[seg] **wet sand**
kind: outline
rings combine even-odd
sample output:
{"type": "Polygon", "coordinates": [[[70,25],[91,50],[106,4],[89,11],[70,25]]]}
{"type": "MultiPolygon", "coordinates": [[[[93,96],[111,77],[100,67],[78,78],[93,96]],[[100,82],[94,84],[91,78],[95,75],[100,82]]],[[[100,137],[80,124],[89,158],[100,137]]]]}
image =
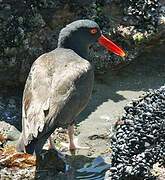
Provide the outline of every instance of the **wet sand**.
{"type": "Polygon", "coordinates": [[[80,145],[86,145],[91,148],[88,150],[80,150],[75,153],[78,155],[89,156],[93,157],[110,152],[110,141],[109,137],[111,136],[115,122],[121,117],[124,111],[124,106],[132,100],[137,98],[145,93],[149,89],[156,89],[163,85],[164,85],[165,73],[165,53],[163,45],[158,47],[153,51],[144,53],[133,62],[127,66],[115,72],[109,72],[102,77],[95,80],[94,88],[92,97],[86,109],[79,115],[77,125],[79,133],[78,138],[80,145]]]}

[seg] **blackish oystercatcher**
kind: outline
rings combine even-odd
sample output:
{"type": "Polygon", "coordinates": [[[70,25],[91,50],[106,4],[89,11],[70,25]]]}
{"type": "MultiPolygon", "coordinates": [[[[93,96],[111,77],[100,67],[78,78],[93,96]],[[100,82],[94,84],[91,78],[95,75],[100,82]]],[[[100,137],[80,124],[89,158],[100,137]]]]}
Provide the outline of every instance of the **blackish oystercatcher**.
{"type": "Polygon", "coordinates": [[[54,50],[48,53],[42,55],[32,64],[31,70],[27,79],[23,95],[22,120],[22,131],[17,148],[18,151],[26,152],[31,154],[35,153],[36,154],[40,152],[48,138],[51,145],[51,139],[49,138],[55,129],[59,127],[68,127],[69,143],[69,149],[75,149],[77,148],[73,140],[74,126],[73,126],[75,118],[86,106],[91,95],[93,85],[94,75],[93,69],[91,64],[88,60],[88,49],[91,44],[97,42],[117,55],[124,57],[125,55],[124,51],[104,36],[103,36],[97,23],[90,20],[78,20],[69,24],[60,31],[58,42],[58,47],[54,50]]]}

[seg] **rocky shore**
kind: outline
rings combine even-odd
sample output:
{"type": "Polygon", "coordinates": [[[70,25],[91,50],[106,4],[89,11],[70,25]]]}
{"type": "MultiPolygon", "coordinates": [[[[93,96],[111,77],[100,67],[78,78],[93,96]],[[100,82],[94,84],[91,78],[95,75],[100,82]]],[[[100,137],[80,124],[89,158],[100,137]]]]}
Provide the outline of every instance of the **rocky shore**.
{"type": "Polygon", "coordinates": [[[110,169],[111,173],[111,179],[115,180],[120,179],[143,179],[147,180],[152,179],[156,179],[156,176],[159,175],[159,172],[155,173],[153,169],[154,164],[157,164],[158,167],[165,165],[165,86],[163,86],[159,89],[155,90],[151,90],[143,97],[137,100],[133,101],[125,107],[125,114],[123,115],[116,128],[116,132],[112,139],[112,168],[110,169]]]}
{"type": "Polygon", "coordinates": [[[68,23],[77,19],[83,19],[88,18],[96,21],[102,29],[103,33],[106,32],[105,34],[126,49],[128,55],[125,60],[110,54],[99,47],[98,46],[92,47],[91,60],[95,65],[95,72],[98,74],[102,74],[111,69],[117,68],[126,64],[133,60],[143,51],[152,50],[151,46],[155,46],[156,43],[163,43],[164,39],[163,32],[164,34],[164,24],[165,22],[164,17],[165,12],[164,7],[164,1],[152,0],[139,0],[135,1],[127,0],[126,1],[116,0],[111,1],[107,0],[78,1],[74,0],[70,1],[66,0],[26,1],[17,1],[19,0],[11,1],[2,0],[0,3],[0,83],[9,86],[16,86],[24,85],[27,75],[33,62],[38,56],[55,48],[57,45],[58,36],[60,29],[68,23]]]}
{"type": "MultiPolygon", "coordinates": [[[[96,79],[100,81],[96,86],[99,90],[95,89],[93,93],[94,98],[80,118],[89,122],[84,125],[80,125],[81,134],[86,133],[80,140],[86,142],[92,146],[89,152],[82,152],[81,160],[93,156],[98,156],[97,151],[103,154],[106,152],[110,153],[109,132],[105,132],[105,126],[109,128],[113,125],[117,115],[121,115],[121,109],[125,106],[125,110],[125,114],[121,119],[120,124],[116,127],[114,136],[112,139],[112,168],[107,173],[106,179],[117,179],[126,177],[129,179],[133,178],[150,179],[157,179],[161,180],[165,179],[164,163],[165,151],[164,143],[165,139],[164,135],[165,101],[165,87],[163,86],[159,89],[151,90],[143,97],[134,101],[126,107],[125,102],[120,104],[123,99],[130,100],[131,96],[127,97],[127,93],[138,93],[154,86],[154,88],[162,85],[163,73],[164,64],[162,62],[156,66],[154,61],[150,70],[155,72],[152,77],[152,72],[147,76],[147,68],[145,63],[140,66],[137,73],[135,67],[140,61],[142,56],[153,51],[156,47],[163,47],[165,40],[165,2],[162,0],[138,0],[134,1],[130,0],[86,0],[82,1],[78,0],[39,0],[30,1],[26,0],[22,1],[16,0],[12,1],[0,0],[0,179],[4,180],[9,179],[34,179],[36,169],[31,165],[26,162],[26,169],[15,166],[14,168],[8,167],[4,165],[6,161],[2,155],[7,145],[11,146],[16,144],[21,130],[21,101],[24,84],[32,64],[39,55],[52,50],[56,47],[60,29],[68,23],[75,20],[88,18],[96,21],[102,29],[102,31],[114,41],[125,49],[128,56],[124,59],[119,58],[96,45],[91,47],[90,59],[95,65],[95,71],[96,79]],[[133,76],[135,73],[127,73],[126,65],[132,65],[129,69],[134,69],[137,77],[133,76]],[[92,123],[94,134],[90,134],[87,130],[92,123]],[[146,82],[145,89],[141,84],[146,81],[152,82],[149,86],[146,82]],[[97,139],[100,135],[104,136],[106,133],[109,135],[104,139],[97,139]],[[132,81],[131,77],[126,76],[137,78],[138,82],[132,81]],[[126,75],[121,72],[121,68],[126,70],[126,75]],[[107,76],[111,76],[115,80],[110,79],[106,80],[107,76]],[[100,121],[106,121],[104,125],[100,121]],[[110,104],[107,109],[106,103],[110,104]],[[120,108],[120,113],[116,113],[120,108]],[[123,96],[119,95],[122,91],[123,96]],[[105,91],[102,93],[96,91],[105,91]],[[160,75],[157,71],[161,71],[160,75]],[[112,76],[113,72],[116,76],[112,76]],[[152,80],[148,76],[151,76],[152,80]],[[105,115],[106,113],[111,115],[105,115]]],[[[158,54],[154,60],[159,62],[159,50],[158,54]]],[[[16,151],[11,148],[10,154],[14,154],[16,151]]],[[[24,161],[25,157],[20,156],[20,162],[24,161]]],[[[50,177],[54,178],[54,174],[49,173],[50,177]]],[[[11,155],[10,160],[13,160],[11,155]]],[[[14,161],[18,166],[17,161],[14,161]]],[[[61,164],[62,169],[64,164],[61,164]]],[[[162,55],[161,59],[165,57],[162,55]]]]}

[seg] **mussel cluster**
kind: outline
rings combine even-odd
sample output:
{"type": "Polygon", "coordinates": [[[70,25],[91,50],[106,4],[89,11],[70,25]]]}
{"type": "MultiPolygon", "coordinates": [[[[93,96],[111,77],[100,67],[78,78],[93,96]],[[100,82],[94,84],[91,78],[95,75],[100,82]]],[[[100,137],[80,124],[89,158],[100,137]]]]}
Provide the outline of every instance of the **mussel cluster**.
{"type": "Polygon", "coordinates": [[[125,107],[125,113],[122,118],[120,123],[117,127],[115,135],[112,138],[112,168],[110,169],[112,180],[125,179],[129,178],[136,179],[152,179],[156,178],[151,174],[151,169],[155,163],[163,164],[165,161],[165,86],[163,86],[159,89],[155,90],[150,90],[144,97],[134,101],[125,107]]]}
{"type": "Polygon", "coordinates": [[[149,30],[154,30],[157,26],[158,22],[159,10],[160,5],[159,0],[135,0],[137,1],[132,0],[128,0],[123,2],[127,3],[126,4],[126,7],[124,11],[128,18],[132,20],[133,25],[138,26],[136,27],[140,26],[141,28],[142,24],[146,30],[146,28],[149,30]]]}

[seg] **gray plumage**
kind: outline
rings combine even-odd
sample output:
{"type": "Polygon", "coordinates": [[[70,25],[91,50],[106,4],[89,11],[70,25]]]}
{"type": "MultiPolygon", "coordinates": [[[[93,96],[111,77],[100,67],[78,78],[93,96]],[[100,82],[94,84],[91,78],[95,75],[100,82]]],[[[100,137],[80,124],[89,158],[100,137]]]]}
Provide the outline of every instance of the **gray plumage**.
{"type": "MultiPolygon", "coordinates": [[[[58,42],[58,47],[63,47],[66,40],[69,39],[70,39],[70,37],[72,34],[72,32],[76,33],[75,32],[80,30],[82,27],[82,29],[97,28],[100,32],[100,29],[97,23],[93,21],[86,19],[82,20],[75,21],[69,24],[60,31],[58,42]]],[[[82,40],[87,39],[87,38],[83,37],[81,36],[83,36],[82,32],[81,34],[79,34],[80,36],[78,37],[84,39],[82,40]]],[[[89,40],[90,37],[88,37],[88,39],[89,40]]],[[[100,33],[97,34],[100,35],[100,33]]]]}
{"type": "Polygon", "coordinates": [[[29,153],[33,153],[33,150],[37,151],[41,150],[48,137],[50,136],[57,127],[66,127],[73,122],[75,117],[81,112],[86,105],[88,101],[91,94],[93,81],[93,72],[92,67],[88,61],[82,58],[73,51],[68,49],[58,48],[54,50],[39,57],[33,64],[26,83],[24,91],[23,100],[22,119],[23,125],[22,134],[20,140],[19,150],[25,151],[25,146],[30,145],[34,140],[35,142],[32,152],[30,150],[29,153]]]}
{"type": "Polygon", "coordinates": [[[31,70],[27,79],[23,95],[22,116],[22,131],[17,148],[18,150],[33,154],[35,152],[37,155],[41,151],[47,139],[57,127],[66,127],[73,124],[76,116],[82,111],[88,102],[92,91],[94,73],[91,64],[86,59],[88,55],[89,46],[93,43],[97,42],[118,55],[125,56],[125,52],[112,42],[103,36],[97,23],[90,20],[79,20],[71,23],[61,30],[58,41],[58,48],[39,57],[33,64],[31,70]]]}
{"type": "Polygon", "coordinates": [[[58,43],[58,48],[48,53],[42,55],[32,64],[31,70],[27,79],[23,95],[22,114],[22,133],[17,147],[18,151],[22,151],[30,153],[39,153],[50,135],[52,134],[57,127],[66,127],[69,125],[74,123],[75,118],[84,108],[88,102],[91,94],[93,83],[93,70],[91,64],[86,59],[88,52],[88,48],[90,44],[96,42],[101,33],[99,27],[95,22],[88,20],[80,20],[72,23],[63,28],[60,33],[58,43]],[[91,28],[97,28],[97,33],[94,35],[90,33],[91,28]]]}

